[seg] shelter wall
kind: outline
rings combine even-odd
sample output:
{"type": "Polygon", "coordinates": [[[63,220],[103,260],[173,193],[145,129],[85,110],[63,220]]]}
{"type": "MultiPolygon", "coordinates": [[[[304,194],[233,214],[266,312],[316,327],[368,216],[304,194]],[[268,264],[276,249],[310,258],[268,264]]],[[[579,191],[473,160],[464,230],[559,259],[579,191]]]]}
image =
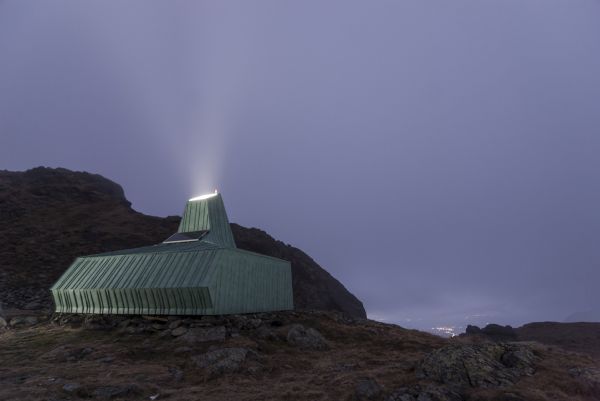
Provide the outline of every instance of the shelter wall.
{"type": "Polygon", "coordinates": [[[222,250],[223,255],[218,258],[216,273],[211,284],[211,292],[214,297],[214,310],[216,314],[248,313],[287,310],[293,309],[293,299],[291,267],[289,262],[239,250],[232,249],[230,250],[222,250]]]}

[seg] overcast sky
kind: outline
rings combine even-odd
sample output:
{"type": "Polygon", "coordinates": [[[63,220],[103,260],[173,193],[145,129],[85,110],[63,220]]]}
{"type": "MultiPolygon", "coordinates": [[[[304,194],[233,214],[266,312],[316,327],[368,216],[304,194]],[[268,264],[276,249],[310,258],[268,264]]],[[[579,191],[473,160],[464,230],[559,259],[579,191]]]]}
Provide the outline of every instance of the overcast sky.
{"type": "Polygon", "coordinates": [[[304,249],[363,301],[370,317],[417,327],[493,322],[516,324],[537,320],[563,320],[571,313],[600,308],[600,2],[596,0],[280,1],[42,1],[0,1],[0,169],[21,170],[41,165],[97,172],[121,184],[137,211],[163,216],[181,213],[187,198],[218,188],[222,193],[232,221],[264,229],[277,238],[304,249]]]}

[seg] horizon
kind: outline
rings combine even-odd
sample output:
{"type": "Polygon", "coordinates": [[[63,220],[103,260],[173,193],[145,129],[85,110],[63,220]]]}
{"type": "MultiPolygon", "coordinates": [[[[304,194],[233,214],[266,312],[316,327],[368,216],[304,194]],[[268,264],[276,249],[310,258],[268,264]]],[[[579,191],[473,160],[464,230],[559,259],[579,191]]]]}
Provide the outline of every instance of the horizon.
{"type": "Polygon", "coordinates": [[[0,63],[0,168],[20,171],[42,165],[100,174],[120,184],[135,211],[158,216],[181,215],[184,201],[219,188],[232,222],[260,228],[307,253],[363,302],[370,318],[421,329],[491,323],[518,325],[534,321],[564,321],[587,312],[597,317],[600,299],[595,283],[600,279],[599,218],[600,88],[600,2],[509,2],[494,4],[461,0],[452,4],[331,2],[228,4],[135,2],[120,4],[62,2],[63,8],[45,4],[33,6],[14,1],[0,2],[0,51],[6,62],[0,63]]]}

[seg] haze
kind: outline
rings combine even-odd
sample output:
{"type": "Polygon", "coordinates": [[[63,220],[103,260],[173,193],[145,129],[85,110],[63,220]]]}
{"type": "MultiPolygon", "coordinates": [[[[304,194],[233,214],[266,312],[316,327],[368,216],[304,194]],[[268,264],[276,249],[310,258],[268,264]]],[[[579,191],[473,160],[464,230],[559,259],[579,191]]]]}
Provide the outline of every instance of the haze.
{"type": "Polygon", "coordinates": [[[0,169],[22,170],[41,165],[97,172],[122,184],[136,211],[163,216],[181,213],[186,199],[218,188],[222,192],[232,221],[264,229],[275,237],[305,250],[363,301],[370,317],[420,328],[499,322],[516,325],[530,321],[563,320],[572,313],[600,309],[600,236],[600,2],[591,0],[353,1],[102,2],[30,1],[0,1],[0,169]]]}

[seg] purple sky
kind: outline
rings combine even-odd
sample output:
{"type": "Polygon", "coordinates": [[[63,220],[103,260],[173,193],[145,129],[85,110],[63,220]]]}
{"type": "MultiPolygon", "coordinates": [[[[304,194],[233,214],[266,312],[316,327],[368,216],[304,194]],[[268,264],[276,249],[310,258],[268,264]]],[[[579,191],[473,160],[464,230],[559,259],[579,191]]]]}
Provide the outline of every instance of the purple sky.
{"type": "Polygon", "coordinates": [[[258,227],[306,251],[364,301],[370,317],[417,327],[493,322],[516,324],[534,320],[564,320],[570,313],[600,308],[600,2],[596,0],[410,1],[221,1],[33,2],[0,0],[0,169],[20,170],[42,165],[97,172],[121,183],[137,211],[158,215],[180,214],[188,197],[220,188],[232,221],[258,227]]]}

